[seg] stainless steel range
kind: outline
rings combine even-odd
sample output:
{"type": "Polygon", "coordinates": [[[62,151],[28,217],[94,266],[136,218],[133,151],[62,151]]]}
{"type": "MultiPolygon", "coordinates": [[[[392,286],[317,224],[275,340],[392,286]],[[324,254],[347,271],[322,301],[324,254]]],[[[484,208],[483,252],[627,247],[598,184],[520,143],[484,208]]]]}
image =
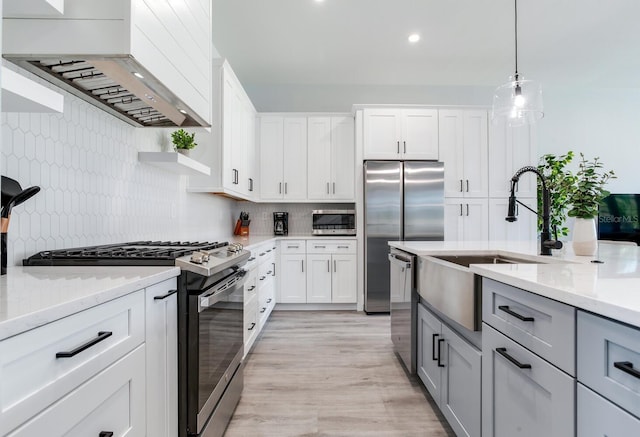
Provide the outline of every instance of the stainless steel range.
{"type": "Polygon", "coordinates": [[[243,387],[243,287],[246,271],[241,268],[246,262],[250,255],[241,245],[225,243],[161,242],[141,241],[130,243],[98,246],[41,252],[23,261],[23,265],[76,266],[176,265],[183,271],[178,279],[178,381],[179,400],[178,407],[179,436],[217,437],[223,435],[240,397],[243,387]]]}

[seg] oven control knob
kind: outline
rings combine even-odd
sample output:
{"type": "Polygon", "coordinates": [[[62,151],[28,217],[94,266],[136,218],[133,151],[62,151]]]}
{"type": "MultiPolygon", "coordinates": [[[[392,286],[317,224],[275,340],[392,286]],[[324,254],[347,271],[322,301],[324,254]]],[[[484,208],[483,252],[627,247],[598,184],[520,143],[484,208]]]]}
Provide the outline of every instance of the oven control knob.
{"type": "Polygon", "coordinates": [[[194,252],[191,256],[190,261],[193,263],[198,264],[202,264],[209,261],[209,254],[202,252],[194,252]]]}

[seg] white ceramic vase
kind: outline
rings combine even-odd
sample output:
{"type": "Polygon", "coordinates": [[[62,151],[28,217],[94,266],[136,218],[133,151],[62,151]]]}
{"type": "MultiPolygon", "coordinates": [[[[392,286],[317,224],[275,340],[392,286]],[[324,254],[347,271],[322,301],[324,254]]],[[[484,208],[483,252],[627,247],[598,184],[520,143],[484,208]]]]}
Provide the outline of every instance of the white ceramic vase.
{"type": "Polygon", "coordinates": [[[188,149],[176,149],[177,152],[186,156],[190,156],[190,150],[188,149]]]}
{"type": "Polygon", "coordinates": [[[595,218],[586,219],[582,218],[576,218],[573,229],[572,238],[572,244],[575,255],[586,256],[594,256],[597,250],[597,238],[595,218]]]}

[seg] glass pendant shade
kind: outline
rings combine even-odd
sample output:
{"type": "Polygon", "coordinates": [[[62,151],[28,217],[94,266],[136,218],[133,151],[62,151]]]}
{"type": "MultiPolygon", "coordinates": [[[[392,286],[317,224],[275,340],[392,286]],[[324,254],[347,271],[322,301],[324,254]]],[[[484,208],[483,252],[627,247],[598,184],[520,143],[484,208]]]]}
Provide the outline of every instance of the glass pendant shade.
{"type": "Polygon", "coordinates": [[[535,81],[525,79],[520,76],[511,76],[508,82],[498,87],[494,93],[492,111],[492,120],[494,124],[505,122],[510,126],[520,126],[534,123],[544,116],[542,96],[542,89],[539,83],[535,81]]]}

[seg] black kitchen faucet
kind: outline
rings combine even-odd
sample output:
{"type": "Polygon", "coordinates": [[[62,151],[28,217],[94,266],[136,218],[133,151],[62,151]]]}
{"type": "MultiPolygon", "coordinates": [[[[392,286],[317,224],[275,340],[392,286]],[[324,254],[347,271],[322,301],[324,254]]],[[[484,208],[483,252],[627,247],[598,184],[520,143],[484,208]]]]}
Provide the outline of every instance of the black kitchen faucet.
{"type": "Polygon", "coordinates": [[[551,249],[559,249],[563,246],[561,242],[551,238],[550,227],[550,193],[546,185],[545,179],[542,173],[536,168],[532,166],[526,166],[516,171],[511,180],[511,188],[508,207],[508,212],[505,220],[512,223],[518,219],[515,212],[516,206],[516,202],[538,215],[540,214],[516,199],[515,194],[515,188],[521,175],[527,172],[532,172],[536,174],[540,180],[542,185],[543,205],[543,211],[541,216],[543,221],[543,227],[541,232],[540,251],[540,255],[551,255],[551,249]]]}

